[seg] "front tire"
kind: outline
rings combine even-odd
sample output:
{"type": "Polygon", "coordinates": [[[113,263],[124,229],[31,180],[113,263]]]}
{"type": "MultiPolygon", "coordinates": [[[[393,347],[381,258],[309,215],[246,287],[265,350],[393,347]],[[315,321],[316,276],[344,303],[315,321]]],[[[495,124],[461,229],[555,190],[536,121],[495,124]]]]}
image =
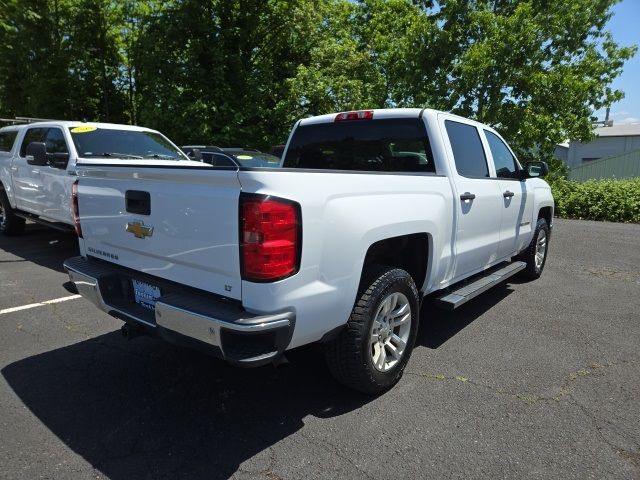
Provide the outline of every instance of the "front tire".
{"type": "Polygon", "coordinates": [[[398,382],[411,355],[417,334],[419,317],[419,298],[417,289],[412,278],[406,271],[396,268],[377,266],[366,269],[359,291],[357,300],[345,328],[336,339],[325,343],[325,357],[329,370],[338,381],[348,387],[367,394],[376,394],[386,391],[398,382]]]}
{"type": "Polygon", "coordinates": [[[539,218],[537,222],[535,231],[531,242],[527,249],[520,254],[518,258],[520,260],[526,262],[526,268],[521,271],[521,277],[532,280],[538,279],[541,275],[545,265],[548,251],[549,237],[550,232],[548,224],[544,218],[539,218]]]}
{"type": "Polygon", "coordinates": [[[6,192],[2,189],[0,189],[0,233],[4,235],[11,236],[22,234],[25,229],[25,219],[15,215],[14,211],[9,202],[6,192]]]}

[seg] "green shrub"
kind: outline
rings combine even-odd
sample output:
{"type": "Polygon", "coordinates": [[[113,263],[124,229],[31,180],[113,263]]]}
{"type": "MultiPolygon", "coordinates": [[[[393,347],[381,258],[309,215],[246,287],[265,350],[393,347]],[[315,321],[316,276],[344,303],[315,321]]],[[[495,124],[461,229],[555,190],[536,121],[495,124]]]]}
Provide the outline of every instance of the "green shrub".
{"type": "Polygon", "coordinates": [[[611,179],[593,180],[582,182],[571,181],[560,177],[547,179],[552,189],[556,205],[554,214],[559,217],[610,221],[617,222],[631,222],[640,223],[640,178],[615,180],[611,179]]]}

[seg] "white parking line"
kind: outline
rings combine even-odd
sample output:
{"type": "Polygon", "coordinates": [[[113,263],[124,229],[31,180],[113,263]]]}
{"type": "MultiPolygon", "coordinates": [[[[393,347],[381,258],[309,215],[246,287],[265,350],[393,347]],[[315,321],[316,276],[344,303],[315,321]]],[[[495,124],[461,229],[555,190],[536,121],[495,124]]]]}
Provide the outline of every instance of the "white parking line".
{"type": "Polygon", "coordinates": [[[5,309],[0,310],[0,315],[6,314],[38,307],[67,301],[79,298],[81,298],[81,295],[70,295],[72,296],[63,297],[49,300],[41,302],[24,305],[5,309]]]}

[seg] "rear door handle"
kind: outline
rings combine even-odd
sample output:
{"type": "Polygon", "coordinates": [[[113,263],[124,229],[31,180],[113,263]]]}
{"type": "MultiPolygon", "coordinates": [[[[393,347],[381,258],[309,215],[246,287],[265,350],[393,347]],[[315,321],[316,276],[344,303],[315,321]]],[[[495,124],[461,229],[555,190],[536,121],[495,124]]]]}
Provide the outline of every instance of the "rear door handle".
{"type": "Polygon", "coordinates": [[[475,194],[468,192],[466,192],[462,194],[461,193],[460,198],[461,200],[465,201],[470,200],[468,201],[475,199],[475,194]]]}
{"type": "Polygon", "coordinates": [[[503,193],[503,197],[508,198],[510,198],[514,196],[516,194],[513,194],[515,193],[508,190],[503,193]]]}

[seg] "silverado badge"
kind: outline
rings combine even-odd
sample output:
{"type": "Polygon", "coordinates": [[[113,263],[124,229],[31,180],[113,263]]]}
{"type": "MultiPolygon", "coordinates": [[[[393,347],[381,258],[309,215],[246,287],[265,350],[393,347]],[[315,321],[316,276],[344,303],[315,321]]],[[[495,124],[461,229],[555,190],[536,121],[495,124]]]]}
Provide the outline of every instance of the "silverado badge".
{"type": "Polygon", "coordinates": [[[142,239],[146,237],[151,237],[153,234],[154,227],[145,226],[143,221],[136,221],[134,222],[128,222],[126,226],[126,231],[132,233],[136,238],[140,238],[142,239]]]}

